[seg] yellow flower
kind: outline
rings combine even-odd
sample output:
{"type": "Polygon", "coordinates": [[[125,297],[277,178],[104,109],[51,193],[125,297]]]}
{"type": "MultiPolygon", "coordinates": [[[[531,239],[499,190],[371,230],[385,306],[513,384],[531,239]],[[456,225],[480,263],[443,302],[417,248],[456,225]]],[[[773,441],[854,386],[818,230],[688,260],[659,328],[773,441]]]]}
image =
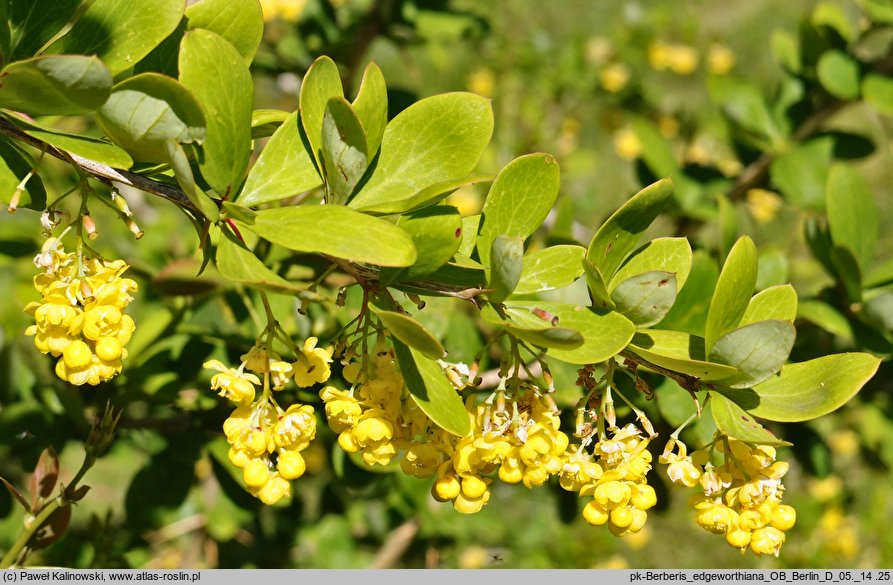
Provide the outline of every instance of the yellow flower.
{"type": "Polygon", "coordinates": [[[330,376],[331,350],[316,347],[318,339],[310,336],[305,342],[293,366],[295,381],[299,387],[307,387],[317,383],[322,383],[328,380],[330,376]]]}
{"type": "Polygon", "coordinates": [[[209,360],[203,364],[203,368],[216,370],[222,373],[214,375],[211,380],[211,390],[218,390],[218,394],[238,404],[250,404],[255,398],[255,385],[259,385],[260,381],[257,376],[227,367],[218,360],[209,360]]]}
{"type": "Polygon", "coordinates": [[[642,145],[634,131],[630,128],[624,128],[615,132],[613,138],[614,148],[619,157],[626,160],[634,160],[640,156],[642,152],[642,145]]]}
{"type": "Polygon", "coordinates": [[[724,75],[729,73],[735,65],[736,59],[734,54],[730,48],[724,44],[714,43],[708,48],[707,65],[709,72],[715,75],[724,75]]]}
{"type": "Polygon", "coordinates": [[[624,63],[612,63],[603,68],[599,74],[599,80],[602,88],[611,93],[616,93],[622,90],[628,83],[631,76],[629,69],[624,63]]]}

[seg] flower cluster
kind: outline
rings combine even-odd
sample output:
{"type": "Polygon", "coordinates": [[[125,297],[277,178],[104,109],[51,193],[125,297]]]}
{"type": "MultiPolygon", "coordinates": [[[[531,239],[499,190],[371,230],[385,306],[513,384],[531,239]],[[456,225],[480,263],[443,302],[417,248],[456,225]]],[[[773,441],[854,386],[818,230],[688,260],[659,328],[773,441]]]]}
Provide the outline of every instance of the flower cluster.
{"type": "Polygon", "coordinates": [[[647,520],[647,510],[655,505],[657,500],[655,491],[647,482],[646,476],[651,467],[652,456],[647,449],[649,438],[643,437],[639,428],[631,423],[621,428],[615,428],[611,436],[595,443],[593,455],[588,454],[581,446],[573,446],[566,452],[559,482],[565,490],[578,492],[582,496],[592,496],[592,500],[584,506],[583,517],[588,523],[598,526],[608,524],[609,530],[616,536],[624,536],[640,531],[647,520]]]}
{"type": "Polygon", "coordinates": [[[138,288],[133,280],[121,276],[129,266],[122,260],[109,261],[72,252],[66,254],[59,239],[49,238],[35,259],[35,264],[44,271],[34,277],[34,286],[42,296],[41,301],[29,303],[24,310],[35,318],[35,324],[27,328],[26,334],[34,336],[37,349],[58,358],[55,369],[59,377],[75,385],[95,385],[112,378],[121,372],[123,359],[127,356],[126,346],[135,328],[134,320],[123,312],[133,299],[130,294],[138,288]]]}
{"type": "Polygon", "coordinates": [[[781,480],[790,466],[785,462],[776,460],[776,449],[767,445],[754,445],[732,438],[726,437],[715,443],[715,450],[724,455],[724,464],[713,468],[705,449],[686,456],[685,445],[673,438],[659,461],[668,464],[668,473],[672,481],[689,487],[700,484],[705,492],[693,500],[698,525],[712,533],[724,535],[728,544],[745,552],[748,548],[757,555],[771,554],[777,556],[785,540],[785,534],[795,523],[796,513],[793,507],[781,503],[784,490],[781,480]]]}
{"type": "Polygon", "coordinates": [[[230,368],[218,360],[209,360],[203,367],[218,371],[211,379],[211,388],[238,406],[222,425],[230,447],[228,457],[232,464],[243,470],[243,479],[249,491],[266,504],[273,504],[291,493],[290,481],[301,477],[307,469],[307,464],[301,452],[309,447],[316,434],[316,416],[311,405],[294,404],[283,410],[273,398],[272,391],[282,391],[292,377],[298,386],[303,387],[329,380],[331,355],[329,350],[316,347],[317,339],[312,337],[307,339],[301,348],[295,348],[296,358],[294,362],[285,361],[271,349],[266,334],[274,330],[268,329],[248,352],[242,356],[239,368],[230,368]],[[258,386],[262,391],[258,398],[258,386]]]}
{"type": "Polygon", "coordinates": [[[461,439],[440,432],[434,441],[447,457],[437,468],[437,478],[432,487],[432,496],[439,501],[451,501],[458,512],[473,513],[480,511],[489,499],[491,478],[486,476],[495,472],[501,481],[511,484],[522,483],[529,488],[544,484],[548,478],[560,472],[563,454],[569,442],[567,435],[559,430],[559,412],[535,387],[527,386],[519,391],[519,395],[508,401],[500,395],[494,405],[487,402],[477,403],[472,396],[465,402],[472,426],[470,433],[461,439]]]}

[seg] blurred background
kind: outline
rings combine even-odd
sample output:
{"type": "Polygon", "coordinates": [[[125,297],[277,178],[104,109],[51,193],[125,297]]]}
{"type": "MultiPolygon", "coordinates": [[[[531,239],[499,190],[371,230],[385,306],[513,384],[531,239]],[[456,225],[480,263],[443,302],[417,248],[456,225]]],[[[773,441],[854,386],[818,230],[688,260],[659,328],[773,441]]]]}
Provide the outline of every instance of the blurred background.
{"type": "MultiPolygon", "coordinates": [[[[650,229],[649,236],[689,236],[707,295],[721,260],[739,234],[751,235],[761,253],[758,289],[791,281],[801,298],[795,362],[841,351],[867,351],[888,359],[893,351],[893,211],[890,140],[893,90],[851,92],[817,64],[831,50],[851,57],[860,69],[890,75],[893,5],[881,0],[674,2],[636,0],[475,2],[471,0],[261,0],[267,28],[253,66],[256,107],[295,111],[302,76],[318,55],[330,55],[340,67],[347,95],[353,98],[366,63],[373,59],[382,69],[389,88],[390,117],[420,98],[443,92],[468,90],[493,99],[497,127],[478,171],[492,174],[515,157],[530,152],[550,152],[560,162],[562,185],[558,205],[537,237],[543,242],[588,241],[601,222],[632,194],[658,177],[673,175],[677,188],[673,208],[650,229]],[[879,225],[873,268],[865,273],[866,303],[855,308],[841,293],[841,278],[824,264],[807,237],[810,226],[823,225],[826,168],[836,159],[855,165],[872,189],[879,225]]],[[[195,281],[197,239],[185,217],[166,203],[127,193],[146,236],[137,243],[112,214],[96,209],[100,253],[127,259],[141,288],[131,310],[138,325],[125,373],[99,388],[68,388],[53,377],[50,363],[23,334],[30,320],[21,307],[34,299],[32,259],[41,244],[36,212],[0,216],[0,288],[13,298],[0,307],[0,477],[22,486],[44,446],[54,445],[69,478],[80,464],[90,419],[110,400],[125,408],[118,439],[85,480],[93,489],[76,507],[69,535],[31,558],[31,563],[80,567],[499,568],[890,567],[893,563],[893,495],[893,402],[889,360],[855,398],[835,413],[810,422],[769,427],[795,447],[779,449],[779,458],[791,462],[785,498],[799,513],[779,559],[743,555],[696,526],[686,491],[671,486],[661,465],[649,475],[661,498],[641,533],[620,539],[581,520],[582,501],[553,484],[535,490],[500,484],[481,513],[467,517],[430,498],[430,483],[397,473],[368,471],[338,450],[324,424],[308,458],[309,473],[294,484],[294,497],[286,504],[267,508],[244,491],[227,459],[221,425],[229,409],[209,391],[201,363],[212,357],[235,359],[251,345],[255,333],[239,291],[210,270],[195,281]]],[[[469,359],[482,345],[471,318],[447,318],[434,301],[426,325],[442,336],[455,359],[469,359]]],[[[279,314],[293,315],[288,325],[301,335],[330,333],[339,320],[324,310],[297,316],[292,298],[274,297],[279,314]]],[[[677,424],[683,391],[669,383],[657,389],[656,417],[664,438],[677,424]]],[[[20,530],[22,514],[7,492],[0,492],[0,551],[8,548],[20,530]]],[[[462,188],[447,200],[468,216],[479,211],[487,186],[462,188]]],[[[61,193],[72,183],[70,170],[45,160],[41,172],[49,190],[61,193]]],[[[556,366],[555,377],[566,405],[575,403],[574,368],[556,366]]],[[[713,433],[706,423],[685,432],[693,444],[713,433]]],[[[560,292],[566,298],[586,298],[585,284],[560,292]]],[[[296,392],[299,400],[320,402],[312,393],[296,392]]]]}

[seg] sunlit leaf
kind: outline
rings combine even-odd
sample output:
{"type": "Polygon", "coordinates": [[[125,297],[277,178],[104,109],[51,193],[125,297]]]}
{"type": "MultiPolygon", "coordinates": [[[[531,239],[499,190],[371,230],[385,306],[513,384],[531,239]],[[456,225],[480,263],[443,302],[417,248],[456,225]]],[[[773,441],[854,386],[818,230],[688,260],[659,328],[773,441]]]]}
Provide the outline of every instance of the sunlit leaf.
{"type": "Polygon", "coordinates": [[[582,275],[584,270],[582,262],[586,249],[577,245],[558,245],[541,249],[524,256],[521,275],[517,285],[514,290],[514,294],[529,294],[558,289],[569,285],[582,275]]]}
{"type": "Polygon", "coordinates": [[[751,443],[780,446],[791,444],[778,438],[759,423],[739,406],[718,392],[710,392],[710,408],[714,420],[719,430],[730,437],[751,443]]]}
{"type": "Polygon", "coordinates": [[[109,97],[112,87],[112,76],[102,61],[95,57],[75,55],[51,55],[10,63],[0,73],[0,107],[35,116],[46,115],[76,115],[92,111],[102,106],[109,97]]]}
{"type": "Polygon", "coordinates": [[[705,347],[708,352],[717,338],[737,327],[746,310],[756,282],[758,264],[756,247],[750,237],[742,236],[732,248],[721,271],[709,308],[705,328],[705,347]]]}

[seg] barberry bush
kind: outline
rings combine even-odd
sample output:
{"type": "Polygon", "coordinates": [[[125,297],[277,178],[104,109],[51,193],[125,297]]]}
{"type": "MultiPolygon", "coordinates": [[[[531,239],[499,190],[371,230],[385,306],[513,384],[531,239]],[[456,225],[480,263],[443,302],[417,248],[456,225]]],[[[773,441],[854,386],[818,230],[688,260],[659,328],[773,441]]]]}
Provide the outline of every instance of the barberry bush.
{"type": "MultiPolygon", "coordinates": [[[[0,467],[8,493],[1,565],[142,566],[357,566],[357,562],[438,566],[438,542],[456,540],[479,549],[509,547],[518,534],[493,543],[494,500],[533,502],[519,526],[545,547],[536,514],[559,514],[571,526],[641,544],[660,517],[675,514],[661,529],[711,534],[731,552],[717,563],[782,561],[799,525],[789,474],[833,476],[821,433],[845,424],[841,407],[883,420],[886,404],[856,397],[893,353],[893,264],[875,249],[887,244],[874,171],[855,161],[879,156],[870,138],[831,124],[848,111],[886,124],[893,94],[888,43],[893,7],[883,0],[819,5],[801,19],[797,36],[778,32],[771,42],[779,66],[770,92],[755,79],[735,78],[736,51],[713,38],[700,50],[627,9],[627,40],[602,35],[550,49],[550,59],[498,52],[490,44],[505,36],[491,10],[411,2],[339,3],[212,0],[147,2],[58,0],[46,12],[29,0],[0,2],[0,195],[9,212],[2,222],[3,285],[13,297],[4,310],[5,387],[0,392],[0,467]],[[465,88],[438,81],[411,98],[385,78],[397,55],[430,51],[425,66],[436,72],[438,51],[461,41],[473,55],[465,88]],[[582,120],[553,118],[544,103],[556,95],[578,111],[596,104],[606,119],[595,147],[580,144],[582,120]],[[271,78],[296,99],[264,104],[271,78]],[[375,539],[382,543],[374,559],[353,554],[375,539]],[[81,510],[106,499],[105,516],[81,510]],[[428,542],[426,552],[412,554],[412,540],[428,542]]],[[[551,564],[592,567],[609,559],[605,544],[551,564]]],[[[878,421],[869,445],[889,467],[891,431],[878,421]]],[[[812,531],[841,530],[815,525],[815,503],[802,496],[812,531]]],[[[801,545],[793,561],[812,559],[801,545]]],[[[531,23],[508,13],[503,22],[531,23]]]]}

